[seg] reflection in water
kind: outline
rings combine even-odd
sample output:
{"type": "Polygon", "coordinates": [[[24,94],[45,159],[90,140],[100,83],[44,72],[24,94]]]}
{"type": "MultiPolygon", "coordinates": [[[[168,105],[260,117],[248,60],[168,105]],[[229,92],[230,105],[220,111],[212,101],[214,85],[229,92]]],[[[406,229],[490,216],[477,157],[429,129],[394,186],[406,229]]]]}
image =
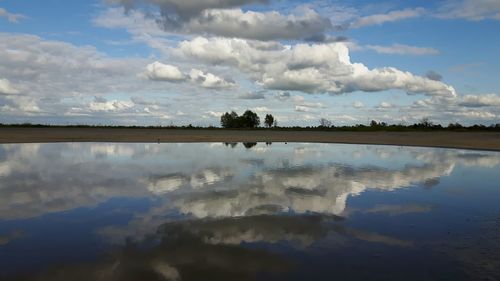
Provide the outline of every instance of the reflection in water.
{"type": "MultiPolygon", "coordinates": [[[[0,146],[0,278],[45,280],[209,280],[302,279],[331,280],[332,269],[341,280],[363,280],[375,276],[386,276],[385,280],[440,280],[451,276],[458,280],[473,280],[482,271],[487,278],[498,278],[500,272],[463,257],[462,241],[473,240],[479,228],[483,234],[499,228],[500,209],[495,202],[499,194],[497,186],[500,158],[499,153],[399,147],[309,144],[274,145],[253,143],[195,144],[92,144],[29,144],[0,146]],[[51,228],[73,249],[62,249],[46,235],[51,228]],[[410,262],[415,265],[400,271],[393,269],[410,262]],[[481,222],[486,219],[497,222],[485,227],[481,222]],[[41,260],[36,248],[43,252],[41,260]],[[354,270],[360,266],[366,271],[354,270]]],[[[477,256],[474,260],[492,261],[500,255],[487,251],[489,255],[480,255],[486,246],[492,251],[500,249],[492,236],[468,248],[477,256]]]]}

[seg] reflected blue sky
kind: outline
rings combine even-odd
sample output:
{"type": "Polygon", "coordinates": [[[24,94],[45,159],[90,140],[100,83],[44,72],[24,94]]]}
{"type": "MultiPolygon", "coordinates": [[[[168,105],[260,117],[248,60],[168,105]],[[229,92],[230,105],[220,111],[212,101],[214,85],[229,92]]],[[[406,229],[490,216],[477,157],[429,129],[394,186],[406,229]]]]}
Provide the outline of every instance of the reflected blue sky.
{"type": "Polygon", "coordinates": [[[456,280],[472,280],[477,277],[498,278],[499,245],[496,237],[500,224],[499,187],[500,153],[492,152],[386,146],[315,144],[170,144],[63,143],[59,144],[16,144],[0,146],[0,279],[77,280],[83,271],[96,280],[196,280],[205,275],[218,280],[301,280],[330,280],[333,273],[345,280],[367,280],[365,275],[380,277],[390,273],[386,280],[441,280],[452,277],[456,280]]]}

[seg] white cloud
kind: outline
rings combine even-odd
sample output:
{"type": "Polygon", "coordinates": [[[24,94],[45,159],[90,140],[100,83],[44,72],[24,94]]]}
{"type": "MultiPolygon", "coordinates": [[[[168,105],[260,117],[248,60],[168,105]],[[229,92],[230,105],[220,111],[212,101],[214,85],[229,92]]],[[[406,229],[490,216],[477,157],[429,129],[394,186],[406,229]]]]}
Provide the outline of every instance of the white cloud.
{"type": "Polygon", "coordinates": [[[295,104],[294,110],[297,112],[309,112],[310,110],[310,108],[304,106],[296,105],[295,104]]]}
{"type": "Polygon", "coordinates": [[[437,17],[451,19],[455,18],[464,19],[472,21],[478,21],[488,19],[500,20],[500,1],[494,0],[454,0],[452,1],[448,0],[442,5],[436,14],[437,17]]]}
{"type": "Polygon", "coordinates": [[[345,121],[349,121],[353,122],[358,121],[358,118],[355,117],[350,115],[345,114],[343,115],[338,115],[332,116],[332,118],[330,119],[337,120],[345,121]]]}
{"type": "Polygon", "coordinates": [[[192,69],[189,75],[191,79],[191,81],[198,84],[202,87],[212,89],[223,89],[230,88],[235,86],[235,83],[233,82],[217,76],[211,73],[206,73],[200,70],[196,69],[192,69]]]}
{"type": "Polygon", "coordinates": [[[353,107],[357,109],[363,108],[365,106],[363,102],[359,101],[355,101],[353,104],[353,107]]]}
{"type": "Polygon", "coordinates": [[[19,14],[9,13],[6,9],[2,8],[0,8],[0,18],[4,18],[8,21],[12,23],[18,23],[19,21],[20,20],[26,18],[26,16],[19,14]]]}
{"type": "Polygon", "coordinates": [[[18,94],[21,92],[17,89],[11,84],[9,80],[5,79],[0,79],[0,95],[13,95],[18,94]]]}
{"type": "MultiPolygon", "coordinates": [[[[33,99],[49,101],[44,105],[55,106],[61,98],[70,98],[85,95],[93,96],[103,93],[108,93],[118,91],[136,91],[142,86],[137,76],[140,66],[145,64],[143,59],[127,58],[112,58],[98,51],[94,47],[86,46],[79,47],[65,42],[45,40],[37,36],[29,35],[0,33],[0,76],[10,81],[16,81],[16,88],[21,89],[24,95],[33,99]]],[[[3,87],[8,84],[3,81],[3,87]]]]}
{"type": "Polygon", "coordinates": [[[487,121],[498,123],[500,112],[500,99],[498,95],[494,94],[488,94],[484,95],[474,95],[458,96],[454,98],[443,98],[435,97],[427,99],[415,101],[412,106],[403,108],[404,112],[408,115],[420,116],[419,118],[430,116],[434,120],[440,122],[445,125],[451,122],[459,122],[468,125],[480,123],[487,121]]]}
{"type": "Polygon", "coordinates": [[[117,112],[122,111],[132,108],[134,104],[132,103],[134,102],[126,101],[112,100],[114,101],[99,102],[95,101],[90,103],[89,108],[92,111],[117,112]]]}
{"type": "Polygon", "coordinates": [[[253,108],[253,110],[259,113],[265,112],[269,112],[270,111],[269,108],[268,108],[264,106],[259,106],[261,107],[257,107],[253,108]]]}
{"type": "Polygon", "coordinates": [[[459,103],[459,105],[467,107],[484,107],[493,106],[500,107],[500,96],[499,96],[495,94],[488,94],[486,95],[468,95],[463,97],[462,99],[459,103]]]}
{"type": "Polygon", "coordinates": [[[265,96],[263,92],[248,92],[238,96],[239,99],[256,100],[265,99],[265,96]]]}
{"type": "Polygon", "coordinates": [[[420,8],[411,8],[407,9],[394,11],[389,12],[385,14],[378,14],[362,17],[360,18],[349,26],[353,28],[357,28],[374,25],[380,25],[389,22],[394,22],[406,19],[414,18],[419,17],[423,15],[426,9],[420,8]]]}
{"type": "Polygon", "coordinates": [[[298,97],[294,97],[294,104],[295,102],[294,110],[297,112],[309,112],[313,110],[314,109],[323,108],[327,107],[322,103],[318,102],[308,102],[304,101],[304,98],[300,96],[296,96],[298,97]]]}
{"type": "Polygon", "coordinates": [[[467,111],[454,112],[453,115],[456,116],[468,118],[481,119],[489,120],[493,119],[494,120],[498,118],[499,116],[491,112],[485,111],[469,111],[471,110],[467,111]]]}
{"type": "Polygon", "coordinates": [[[223,112],[217,112],[213,111],[209,111],[205,113],[206,118],[219,118],[225,113],[223,112]]]}
{"type": "Polygon", "coordinates": [[[389,109],[394,108],[394,105],[388,102],[382,102],[376,107],[381,110],[385,110],[389,109]]]}
{"type": "Polygon", "coordinates": [[[206,73],[200,70],[196,69],[192,69],[189,74],[183,74],[178,67],[171,65],[164,64],[159,62],[155,62],[146,66],[146,70],[145,75],[148,79],[156,81],[179,82],[188,81],[192,83],[200,86],[204,88],[213,89],[224,89],[234,87],[235,83],[226,79],[220,77],[211,73],[206,73]]]}
{"type": "Polygon", "coordinates": [[[149,79],[154,80],[174,82],[177,82],[185,80],[184,74],[175,66],[160,63],[157,61],[146,66],[146,75],[149,79]]]}
{"type": "Polygon", "coordinates": [[[325,93],[338,94],[359,91],[381,91],[391,89],[401,89],[413,94],[420,93],[428,95],[449,96],[456,96],[455,90],[449,85],[391,67],[371,69],[360,63],[351,63],[348,48],[344,43],[316,44],[299,44],[291,46],[276,45],[273,49],[262,49],[251,41],[239,39],[197,37],[189,41],[184,41],[179,44],[179,48],[173,51],[178,55],[193,60],[204,62],[208,64],[218,64],[237,67],[241,71],[248,74],[262,86],[269,89],[299,91],[311,93],[325,93]]]}
{"type": "Polygon", "coordinates": [[[410,55],[415,55],[419,56],[424,55],[434,55],[439,54],[439,51],[433,48],[425,47],[421,47],[411,46],[400,44],[393,44],[392,46],[388,46],[370,45],[366,46],[367,49],[376,51],[377,53],[386,54],[410,55]]]}

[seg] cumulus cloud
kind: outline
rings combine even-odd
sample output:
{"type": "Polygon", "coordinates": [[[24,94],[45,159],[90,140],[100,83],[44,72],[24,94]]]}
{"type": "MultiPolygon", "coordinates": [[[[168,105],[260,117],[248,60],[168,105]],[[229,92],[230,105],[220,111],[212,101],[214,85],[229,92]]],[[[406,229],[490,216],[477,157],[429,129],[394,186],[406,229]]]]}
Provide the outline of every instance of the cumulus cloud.
{"type": "Polygon", "coordinates": [[[293,98],[294,102],[294,110],[297,112],[309,112],[313,110],[314,109],[323,108],[327,107],[322,103],[318,102],[308,102],[304,101],[304,98],[300,96],[298,96],[293,98]]]}
{"type": "Polygon", "coordinates": [[[248,92],[238,96],[238,98],[242,99],[253,100],[265,99],[265,96],[263,92],[248,92]]]}
{"type": "Polygon", "coordinates": [[[10,82],[9,80],[5,79],[0,79],[0,95],[13,95],[18,94],[21,92],[15,88],[10,82]]]}
{"type": "Polygon", "coordinates": [[[285,101],[289,99],[291,96],[291,94],[290,93],[285,91],[281,91],[281,92],[276,93],[276,95],[275,95],[277,99],[281,101],[285,101]]]}
{"type": "Polygon", "coordinates": [[[500,107],[500,96],[499,96],[495,94],[489,94],[485,95],[467,95],[463,97],[459,103],[459,105],[467,107],[484,107],[493,106],[500,107]]]}
{"type": "Polygon", "coordinates": [[[198,84],[202,87],[212,89],[221,89],[230,88],[235,86],[234,82],[227,79],[222,78],[211,73],[206,73],[200,70],[196,69],[192,69],[189,76],[190,76],[191,81],[192,81],[198,84]]]}
{"type": "MultiPolygon", "coordinates": [[[[295,14],[284,15],[276,11],[261,12],[257,11],[244,11],[238,7],[247,4],[267,1],[192,1],[153,1],[149,0],[139,1],[118,1],[113,2],[123,4],[129,8],[141,5],[129,5],[145,2],[158,7],[159,13],[148,13],[149,19],[143,18],[141,22],[149,22],[148,29],[153,21],[167,32],[186,34],[210,34],[218,36],[233,37],[261,40],[292,39],[301,39],[313,36],[325,36],[322,34],[332,27],[329,19],[322,17],[312,9],[305,7],[295,10],[295,14]]],[[[115,21],[101,15],[95,22],[99,25],[109,27],[123,27],[134,29],[127,18],[140,18],[141,13],[136,10],[131,15],[115,16],[115,21]]]]}
{"type": "Polygon", "coordinates": [[[386,54],[410,55],[415,55],[419,56],[424,55],[434,55],[439,54],[439,51],[433,48],[425,47],[419,47],[400,44],[393,44],[392,46],[388,46],[370,45],[366,46],[367,49],[376,51],[377,53],[386,54]]]}
{"type": "Polygon", "coordinates": [[[376,108],[380,110],[385,110],[389,109],[394,108],[394,105],[388,102],[381,102],[376,108]]]}
{"type": "Polygon", "coordinates": [[[105,93],[138,91],[143,86],[140,80],[136,77],[138,72],[145,63],[143,59],[129,58],[112,58],[89,46],[77,46],[59,41],[45,40],[37,36],[29,35],[0,33],[0,77],[4,77],[0,83],[2,94],[13,94],[18,93],[22,90],[22,95],[17,95],[9,105],[11,114],[22,114],[28,111],[44,111],[47,115],[50,111],[59,116],[63,114],[72,106],[79,106],[75,104],[63,107],[61,103],[63,99],[70,100],[75,97],[81,97],[87,95],[91,97],[105,93]],[[16,81],[15,85],[7,81],[16,81]]]}
{"type": "Polygon", "coordinates": [[[207,33],[219,36],[244,38],[260,40],[293,39],[301,39],[310,37],[313,35],[321,36],[332,25],[328,19],[323,18],[313,10],[307,9],[300,15],[283,15],[275,11],[267,12],[242,11],[241,9],[232,9],[230,10],[208,10],[203,12],[199,17],[192,19],[186,24],[185,28],[189,33],[202,34],[207,33]]]}
{"type": "Polygon", "coordinates": [[[357,109],[363,108],[365,106],[363,102],[359,101],[355,101],[353,104],[353,107],[357,109]]]}
{"type": "Polygon", "coordinates": [[[208,111],[206,111],[204,116],[207,118],[220,118],[224,113],[224,112],[208,111]]]}
{"type": "Polygon", "coordinates": [[[12,23],[18,23],[19,21],[20,20],[26,18],[26,16],[19,14],[9,13],[6,9],[2,8],[0,8],[0,18],[4,18],[8,21],[12,23]]]}
{"type": "Polygon", "coordinates": [[[294,109],[297,112],[309,112],[310,110],[310,108],[304,106],[296,105],[295,104],[294,109]]]}
{"type": "Polygon", "coordinates": [[[411,9],[398,10],[389,12],[385,14],[378,14],[361,17],[349,26],[353,28],[357,28],[374,25],[379,25],[390,22],[394,22],[406,19],[414,18],[419,17],[423,15],[426,9],[420,8],[409,8],[411,9]]]}
{"type": "Polygon", "coordinates": [[[159,62],[155,62],[146,66],[146,70],[145,75],[148,79],[156,81],[178,82],[187,81],[200,86],[204,88],[213,89],[219,89],[230,88],[235,86],[234,82],[227,79],[222,78],[211,73],[206,73],[200,70],[196,69],[192,69],[189,74],[183,74],[178,67],[171,65],[164,64],[159,62]]]}
{"type": "Polygon", "coordinates": [[[444,98],[436,97],[415,101],[413,105],[403,109],[409,115],[419,116],[417,119],[427,116],[431,116],[432,119],[446,125],[449,121],[463,123],[467,125],[482,123],[488,120],[497,123],[500,116],[500,97],[496,94],[485,94],[481,95],[474,95],[458,96],[454,98],[444,98]]]}
{"type": "Polygon", "coordinates": [[[269,0],[205,0],[203,1],[195,0],[123,0],[106,0],[110,3],[119,3],[130,9],[137,5],[146,3],[147,4],[157,5],[165,16],[170,18],[170,20],[191,18],[198,15],[202,12],[209,9],[221,9],[237,7],[248,4],[259,3],[267,3],[269,0]]]}
{"type": "Polygon", "coordinates": [[[286,91],[301,91],[309,93],[325,93],[338,94],[359,91],[375,92],[391,89],[401,89],[411,94],[420,93],[433,96],[456,96],[454,88],[441,82],[419,76],[390,67],[370,69],[360,63],[351,63],[348,47],[343,43],[315,44],[299,44],[291,46],[277,45],[270,49],[260,48],[250,41],[239,39],[198,37],[191,40],[181,42],[178,48],[173,51],[178,55],[193,60],[200,61],[210,64],[217,64],[237,67],[241,71],[248,74],[265,88],[286,91]]]}
{"type": "Polygon", "coordinates": [[[90,103],[89,108],[91,111],[112,112],[123,111],[131,108],[134,104],[129,101],[125,101],[113,100],[111,101],[95,101],[90,103]]]}
{"type": "Polygon", "coordinates": [[[176,82],[182,81],[186,79],[185,75],[175,66],[159,63],[161,62],[156,62],[149,64],[146,68],[146,75],[149,79],[154,80],[176,82]]]}

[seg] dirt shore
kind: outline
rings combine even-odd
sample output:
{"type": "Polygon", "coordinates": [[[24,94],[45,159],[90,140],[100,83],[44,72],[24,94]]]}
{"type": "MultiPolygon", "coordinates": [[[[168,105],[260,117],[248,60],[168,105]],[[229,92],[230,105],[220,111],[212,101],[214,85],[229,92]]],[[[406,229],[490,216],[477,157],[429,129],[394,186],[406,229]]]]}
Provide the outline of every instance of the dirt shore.
{"type": "Polygon", "coordinates": [[[0,128],[0,143],[36,143],[59,142],[308,142],[331,143],[372,144],[390,145],[436,147],[488,150],[500,151],[500,133],[496,132],[353,132],[301,131],[259,130],[211,130],[161,129],[77,128],[7,128],[0,128]]]}

